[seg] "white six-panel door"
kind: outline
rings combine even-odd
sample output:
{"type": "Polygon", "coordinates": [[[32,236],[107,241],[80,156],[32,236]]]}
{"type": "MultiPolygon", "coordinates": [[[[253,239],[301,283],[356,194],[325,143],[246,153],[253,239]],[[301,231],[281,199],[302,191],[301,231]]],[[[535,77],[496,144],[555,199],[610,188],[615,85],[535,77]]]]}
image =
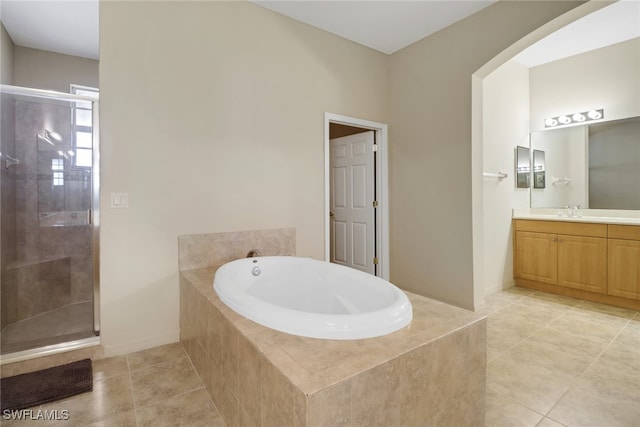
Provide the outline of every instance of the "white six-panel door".
{"type": "Polygon", "coordinates": [[[375,275],[374,257],[375,233],[374,210],[373,204],[374,198],[374,131],[366,132],[330,140],[330,184],[331,188],[330,203],[331,248],[330,253],[331,262],[344,265],[370,273],[375,275]]]}

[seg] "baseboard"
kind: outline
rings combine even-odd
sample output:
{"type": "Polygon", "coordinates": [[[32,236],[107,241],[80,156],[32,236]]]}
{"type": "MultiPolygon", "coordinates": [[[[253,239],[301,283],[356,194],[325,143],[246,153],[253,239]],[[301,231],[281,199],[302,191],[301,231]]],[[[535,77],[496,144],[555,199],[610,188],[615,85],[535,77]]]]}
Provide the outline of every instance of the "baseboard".
{"type": "Polygon", "coordinates": [[[555,285],[523,279],[517,279],[517,285],[527,288],[555,294],[606,304],[633,310],[640,311],[640,300],[634,300],[610,295],[595,293],[587,291],[559,286],[555,285]]]}
{"type": "Polygon", "coordinates": [[[492,294],[497,292],[502,291],[515,286],[515,280],[511,280],[506,282],[500,283],[490,286],[485,287],[484,297],[485,295],[485,297],[492,294]]]}
{"type": "Polygon", "coordinates": [[[104,353],[105,357],[109,357],[127,354],[163,345],[174,343],[180,340],[179,330],[174,332],[147,338],[143,340],[138,340],[130,342],[124,343],[108,344],[103,341],[104,353]]]}

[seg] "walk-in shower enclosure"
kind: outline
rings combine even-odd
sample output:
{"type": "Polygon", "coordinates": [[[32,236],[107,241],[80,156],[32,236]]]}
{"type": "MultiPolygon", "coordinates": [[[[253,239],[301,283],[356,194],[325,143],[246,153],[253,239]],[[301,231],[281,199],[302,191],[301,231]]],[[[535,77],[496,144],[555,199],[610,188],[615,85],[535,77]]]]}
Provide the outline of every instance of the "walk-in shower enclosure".
{"type": "Polygon", "coordinates": [[[4,358],[10,354],[56,349],[94,340],[99,335],[98,296],[98,190],[98,101],[89,91],[77,91],[85,95],[64,94],[2,85],[1,89],[0,170],[0,266],[1,352],[4,358]]]}

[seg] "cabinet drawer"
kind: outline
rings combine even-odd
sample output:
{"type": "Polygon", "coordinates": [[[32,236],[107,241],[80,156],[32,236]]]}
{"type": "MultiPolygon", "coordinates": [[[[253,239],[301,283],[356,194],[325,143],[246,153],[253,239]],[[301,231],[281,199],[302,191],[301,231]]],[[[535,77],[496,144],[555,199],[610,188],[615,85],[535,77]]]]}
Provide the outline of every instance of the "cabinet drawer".
{"type": "Polygon", "coordinates": [[[549,233],[593,237],[607,237],[607,224],[557,221],[523,220],[517,218],[514,222],[514,227],[516,231],[523,231],[549,233]]]}
{"type": "Polygon", "coordinates": [[[608,225],[608,237],[612,239],[637,240],[640,240],[640,226],[626,225],[608,225]]]}

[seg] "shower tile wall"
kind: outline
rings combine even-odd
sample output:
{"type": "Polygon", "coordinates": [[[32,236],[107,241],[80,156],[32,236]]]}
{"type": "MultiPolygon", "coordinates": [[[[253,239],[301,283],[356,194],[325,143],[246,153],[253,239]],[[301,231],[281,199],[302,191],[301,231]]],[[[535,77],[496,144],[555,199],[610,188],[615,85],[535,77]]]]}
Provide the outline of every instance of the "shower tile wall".
{"type": "Polygon", "coordinates": [[[92,261],[91,226],[86,225],[47,226],[41,219],[62,212],[85,216],[91,205],[91,175],[89,171],[72,169],[70,160],[64,159],[64,185],[53,186],[52,159],[62,158],[55,147],[37,137],[47,129],[58,132],[65,143],[65,149],[71,149],[71,110],[68,103],[55,103],[51,101],[33,102],[19,98],[14,103],[15,155],[21,162],[13,168],[15,177],[13,194],[3,191],[2,216],[15,212],[15,226],[2,224],[3,233],[13,228],[16,236],[12,247],[5,248],[3,234],[2,259],[2,294],[3,314],[3,325],[30,317],[36,314],[72,303],[92,300],[92,261]],[[10,200],[6,205],[4,199],[13,199],[13,206],[10,200]]]}
{"type": "MultiPolygon", "coordinates": [[[[15,187],[15,168],[4,168],[4,158],[0,167],[0,270],[4,268],[16,259],[16,233],[15,224],[16,220],[15,187]]],[[[0,101],[1,118],[0,137],[0,152],[16,158],[14,139],[15,105],[12,96],[3,94],[0,101]]],[[[2,285],[2,291],[0,295],[0,329],[5,327],[8,322],[8,307],[9,295],[2,285]]]]}

